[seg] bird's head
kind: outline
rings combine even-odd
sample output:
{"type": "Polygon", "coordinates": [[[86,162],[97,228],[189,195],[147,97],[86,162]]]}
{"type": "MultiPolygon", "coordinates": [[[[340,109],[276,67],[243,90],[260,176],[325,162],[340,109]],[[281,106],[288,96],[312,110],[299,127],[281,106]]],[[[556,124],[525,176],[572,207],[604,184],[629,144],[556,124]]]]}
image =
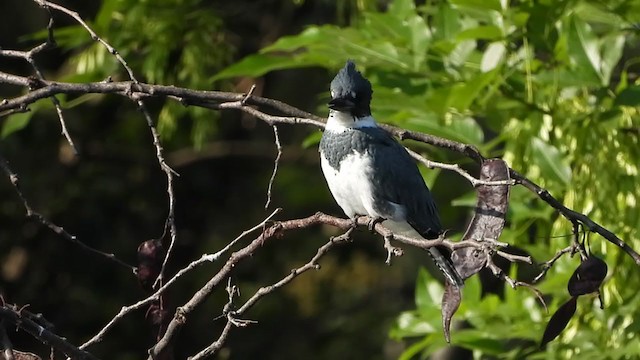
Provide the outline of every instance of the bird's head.
{"type": "Polygon", "coordinates": [[[330,89],[332,98],[327,105],[331,109],[337,111],[349,113],[356,118],[359,118],[371,115],[370,106],[373,91],[370,83],[360,72],[356,70],[356,65],[352,60],[348,60],[344,67],[340,70],[331,83],[330,89]]]}

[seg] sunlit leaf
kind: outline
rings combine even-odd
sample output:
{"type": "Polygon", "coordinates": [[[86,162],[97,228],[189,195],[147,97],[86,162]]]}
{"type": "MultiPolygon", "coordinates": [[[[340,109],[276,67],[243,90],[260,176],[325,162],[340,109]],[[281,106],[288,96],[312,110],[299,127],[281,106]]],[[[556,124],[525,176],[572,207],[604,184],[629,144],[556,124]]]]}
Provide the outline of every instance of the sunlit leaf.
{"type": "Polygon", "coordinates": [[[537,137],[531,138],[531,143],[535,164],[541,168],[542,174],[552,181],[556,181],[567,185],[571,180],[571,169],[565,162],[562,155],[556,147],[543,141],[537,137]]]}
{"type": "Polygon", "coordinates": [[[481,10],[491,10],[502,11],[502,5],[499,0],[490,0],[486,1],[482,0],[450,0],[453,5],[475,8],[481,10]]]}
{"type": "Polygon", "coordinates": [[[610,80],[611,75],[615,67],[621,59],[625,42],[625,36],[622,34],[613,34],[602,39],[602,56],[601,71],[604,85],[608,85],[610,80]]]}
{"type": "Polygon", "coordinates": [[[223,70],[214,76],[212,80],[217,80],[231,77],[240,76],[258,77],[274,70],[289,69],[297,67],[302,67],[309,66],[309,63],[302,63],[298,61],[293,57],[287,56],[268,55],[262,54],[256,54],[245,58],[239,62],[232,65],[223,70]]]}
{"type": "Polygon", "coordinates": [[[412,38],[411,36],[413,55],[414,55],[413,62],[414,69],[419,69],[421,68],[426,57],[426,53],[431,37],[431,33],[423,17],[418,15],[415,15],[409,18],[408,23],[411,30],[412,38]]]}
{"type": "Polygon", "coordinates": [[[579,72],[587,72],[602,79],[601,70],[601,58],[597,40],[590,26],[578,17],[575,16],[571,18],[570,27],[568,33],[568,40],[569,54],[572,61],[578,68],[579,72]]]}
{"type": "Polygon", "coordinates": [[[456,39],[459,40],[477,39],[494,40],[502,38],[504,36],[501,29],[499,27],[492,25],[485,25],[467,29],[457,34],[456,39]]]}
{"type": "Polygon", "coordinates": [[[439,8],[434,17],[434,34],[437,39],[449,39],[454,37],[460,28],[460,17],[458,11],[454,10],[448,3],[442,2],[439,8]]]}
{"type": "Polygon", "coordinates": [[[503,61],[506,51],[504,44],[500,42],[494,42],[489,45],[485,51],[483,55],[480,68],[482,72],[486,72],[490,71],[494,69],[503,61]]]}
{"type": "Polygon", "coordinates": [[[412,0],[394,0],[389,6],[389,13],[403,18],[407,16],[415,11],[415,2],[412,0]]]}
{"type": "Polygon", "coordinates": [[[468,109],[474,101],[480,94],[484,88],[490,84],[498,73],[497,71],[489,71],[477,74],[475,77],[463,83],[456,84],[450,96],[449,102],[449,106],[456,108],[460,111],[464,111],[468,109]]]}
{"type": "Polygon", "coordinates": [[[458,118],[452,120],[450,124],[446,124],[437,122],[432,122],[417,118],[411,118],[407,123],[413,128],[426,133],[460,141],[472,144],[481,144],[484,138],[484,135],[482,129],[473,118],[466,117],[458,118]]]}

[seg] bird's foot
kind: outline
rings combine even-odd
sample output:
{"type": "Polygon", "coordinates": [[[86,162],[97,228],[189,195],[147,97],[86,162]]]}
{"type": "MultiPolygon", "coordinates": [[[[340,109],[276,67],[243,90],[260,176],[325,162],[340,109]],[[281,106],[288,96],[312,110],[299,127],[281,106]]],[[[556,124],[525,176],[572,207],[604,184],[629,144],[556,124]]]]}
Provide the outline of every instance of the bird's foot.
{"type": "Polygon", "coordinates": [[[390,234],[384,236],[384,248],[386,249],[387,253],[387,257],[385,262],[387,265],[391,265],[391,259],[393,256],[398,257],[403,255],[403,251],[402,248],[392,246],[391,243],[392,238],[393,240],[393,236],[394,235],[390,234]]]}
{"type": "Polygon", "coordinates": [[[364,216],[359,215],[356,215],[352,218],[351,219],[351,227],[352,229],[356,229],[358,226],[358,219],[364,216]]]}
{"type": "Polygon", "coordinates": [[[377,218],[373,218],[367,223],[367,227],[370,232],[374,232],[376,224],[381,223],[386,220],[387,219],[385,219],[381,217],[375,217],[377,218]]]}

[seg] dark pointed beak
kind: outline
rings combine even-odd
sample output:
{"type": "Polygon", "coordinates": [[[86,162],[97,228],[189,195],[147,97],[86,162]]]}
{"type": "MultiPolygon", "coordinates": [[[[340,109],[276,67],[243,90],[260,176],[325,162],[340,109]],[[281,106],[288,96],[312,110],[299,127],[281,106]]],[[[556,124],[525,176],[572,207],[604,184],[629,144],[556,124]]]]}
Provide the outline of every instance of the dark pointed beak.
{"type": "Polygon", "coordinates": [[[342,111],[350,111],[355,107],[355,103],[352,99],[344,98],[334,98],[328,102],[328,107],[333,110],[342,111]]]}

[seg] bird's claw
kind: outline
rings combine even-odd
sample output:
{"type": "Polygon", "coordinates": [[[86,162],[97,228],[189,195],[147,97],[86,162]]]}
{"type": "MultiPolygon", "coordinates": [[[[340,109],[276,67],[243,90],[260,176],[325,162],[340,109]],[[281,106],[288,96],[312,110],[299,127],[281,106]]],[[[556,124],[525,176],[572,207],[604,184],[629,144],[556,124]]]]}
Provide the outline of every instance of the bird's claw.
{"type": "Polygon", "coordinates": [[[385,221],[385,219],[381,217],[376,217],[376,218],[369,219],[371,220],[367,223],[367,227],[370,232],[374,232],[374,231],[376,224],[381,223],[384,221],[385,221]]]}
{"type": "Polygon", "coordinates": [[[389,234],[391,235],[386,235],[383,237],[384,241],[384,248],[386,249],[387,253],[387,257],[385,262],[387,265],[391,265],[391,258],[394,257],[398,257],[403,255],[403,251],[401,248],[392,246],[391,244],[391,240],[393,240],[393,235],[389,234]]]}

